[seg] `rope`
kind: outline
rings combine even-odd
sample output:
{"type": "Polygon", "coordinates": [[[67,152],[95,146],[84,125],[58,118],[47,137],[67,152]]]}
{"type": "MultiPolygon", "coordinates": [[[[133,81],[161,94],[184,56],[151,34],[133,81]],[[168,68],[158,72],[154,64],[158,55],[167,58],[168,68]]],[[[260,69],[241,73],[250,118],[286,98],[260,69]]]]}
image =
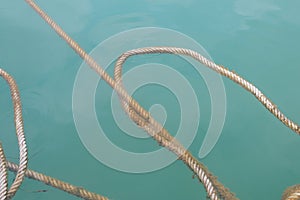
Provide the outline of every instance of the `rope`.
{"type": "MultiPolygon", "coordinates": [[[[115,63],[114,77],[118,84],[122,86],[122,69],[123,65],[129,57],[137,55],[146,54],[164,53],[173,54],[179,54],[189,56],[200,62],[220,74],[230,79],[246,89],[254,95],[270,112],[287,126],[299,135],[300,131],[299,126],[284,115],[280,111],[258,88],[235,73],[230,71],[222,66],[217,65],[196,52],[188,49],[172,47],[148,47],[144,48],[141,48],[128,51],[122,54],[115,63]]],[[[134,122],[146,130],[147,132],[151,132],[151,136],[159,142],[166,142],[164,143],[175,141],[161,126],[154,121],[150,115],[148,119],[143,118],[132,105],[120,96],[121,103],[125,111],[134,122]],[[150,125],[152,125],[152,129],[158,131],[154,133],[148,130],[150,125]],[[162,139],[167,141],[160,141],[162,139]]],[[[211,199],[215,199],[216,189],[221,194],[230,195],[230,192],[218,182],[213,176],[207,171],[201,170],[193,165],[193,161],[189,159],[191,155],[186,151],[183,156],[178,153],[178,149],[184,147],[178,146],[176,148],[168,148],[178,155],[198,176],[200,180],[204,185],[208,194],[211,199]],[[226,190],[221,192],[219,191],[225,189],[226,190]]],[[[300,185],[287,189],[283,199],[292,200],[300,199],[300,185]]],[[[225,199],[234,199],[234,196],[221,196],[225,199]]],[[[167,144],[163,145],[167,146],[167,144]]]]}
{"type": "Polygon", "coordinates": [[[115,80],[120,83],[121,81],[122,66],[126,60],[131,56],[142,54],[151,54],[160,53],[177,54],[186,55],[191,57],[200,62],[211,69],[235,82],[253,94],[271,113],[288,127],[299,135],[300,135],[300,127],[295,123],[289,119],[282,113],[280,111],[274,103],[269,99],[257,88],[252,84],[244,79],[236,73],[225,68],[225,67],[218,65],[204,57],[198,53],[194,51],[188,49],[172,47],[147,47],[145,48],[136,49],[123,53],[122,56],[118,60],[115,67],[115,80]]]}
{"type": "Polygon", "coordinates": [[[300,198],[300,185],[295,185],[293,186],[292,186],[288,188],[287,188],[282,197],[282,200],[299,200],[300,198]]]}
{"type": "Polygon", "coordinates": [[[8,199],[13,197],[19,188],[24,178],[26,169],[27,169],[27,149],[26,144],[23,127],[22,111],[19,92],[16,84],[13,78],[7,73],[4,70],[0,69],[0,76],[1,76],[5,79],[8,84],[10,88],[12,100],[13,101],[14,113],[14,120],[16,129],[16,133],[18,141],[20,159],[19,160],[19,167],[17,172],[16,177],[11,186],[9,190],[8,191],[7,185],[7,181],[8,177],[7,172],[7,168],[6,168],[4,152],[1,144],[0,149],[1,164],[0,171],[1,169],[0,176],[0,183],[4,185],[2,187],[1,185],[1,190],[2,194],[0,196],[3,200],[5,196],[6,198],[6,194],[7,192],[7,197],[8,199]]]}
{"type": "MultiPolygon", "coordinates": [[[[25,173],[26,177],[42,182],[48,185],[64,191],[75,196],[88,200],[108,200],[108,198],[99,195],[88,191],[81,187],[74,186],[70,184],[40,173],[31,170],[27,170],[25,173]]],[[[19,166],[13,163],[9,162],[8,161],[7,165],[10,171],[15,172],[18,170],[19,166]]]]}
{"type": "Polygon", "coordinates": [[[0,142],[0,200],[5,200],[7,196],[8,188],[8,183],[7,179],[8,175],[6,161],[5,155],[3,151],[2,145],[0,142]]]}
{"type": "Polygon", "coordinates": [[[202,164],[195,158],[179,143],[164,128],[149,115],[151,114],[143,108],[123,89],[122,85],[119,84],[107,74],[103,68],[90,56],[69,36],[65,33],[61,27],[57,24],[32,0],[25,0],[52,28],[61,38],[65,40],[70,47],[81,57],[83,58],[88,65],[110,85],[118,94],[124,101],[129,103],[132,108],[142,117],[150,122],[151,126],[143,126],[144,130],[145,130],[161,145],[167,148],[173,152],[190,168],[191,168],[198,178],[204,185],[209,197],[213,200],[224,199],[236,199],[232,193],[220,183],[217,180],[206,168],[203,164],[202,164]],[[155,134],[162,129],[163,135],[155,134]]]}
{"type": "Polygon", "coordinates": [[[0,200],[11,199],[15,194],[19,188],[25,176],[29,178],[37,180],[45,183],[46,184],[64,191],[84,199],[93,200],[109,200],[106,198],[94,193],[89,192],[83,188],[74,186],[70,184],[61,181],[45,175],[27,169],[27,150],[23,128],[23,124],[21,107],[21,103],[18,89],[17,85],[12,77],[8,73],[1,69],[0,70],[0,74],[7,82],[10,87],[12,99],[14,105],[15,121],[16,131],[19,143],[20,153],[20,163],[19,165],[6,161],[5,155],[2,146],[0,142],[0,200]],[[11,171],[16,173],[16,177],[14,181],[9,190],[8,189],[8,177],[7,168],[11,171]]]}
{"type": "MultiPolygon", "coordinates": [[[[115,79],[112,79],[96,62],[43,11],[35,4],[33,0],[25,0],[57,33],[61,37],[65,40],[74,51],[79,55],[117,92],[119,96],[124,109],[131,119],[135,122],[151,135],[158,143],[173,152],[196,174],[198,178],[203,184],[207,192],[208,197],[213,200],[224,199],[238,199],[226,188],[210,173],[206,167],[195,158],[177,141],[157,122],[151,117],[150,113],[140,106],[123,88],[121,79],[122,65],[128,57],[139,54],[158,53],[167,53],[188,55],[214,70],[222,75],[227,77],[243,87],[250,92],[276,117],[296,133],[300,134],[300,130],[299,126],[284,116],[274,104],[253,85],[233,72],[208,60],[196,52],[186,49],[171,47],[154,47],[132,50],[123,54],[116,63],[115,72],[115,79]]],[[[16,132],[18,137],[20,152],[20,161],[19,166],[15,164],[6,161],[2,147],[0,145],[0,197],[4,199],[10,199],[15,193],[20,186],[25,175],[30,178],[35,179],[79,197],[86,199],[98,199],[103,200],[107,198],[87,191],[81,187],[77,187],[61,181],[27,169],[27,152],[23,130],[23,125],[20,100],[16,84],[12,78],[5,72],[1,69],[0,74],[6,79],[11,88],[12,97],[14,104],[16,132]],[[7,167],[12,171],[17,172],[16,178],[10,189],[7,192],[7,167]]],[[[298,194],[299,188],[296,187],[292,194],[298,194]]]]}

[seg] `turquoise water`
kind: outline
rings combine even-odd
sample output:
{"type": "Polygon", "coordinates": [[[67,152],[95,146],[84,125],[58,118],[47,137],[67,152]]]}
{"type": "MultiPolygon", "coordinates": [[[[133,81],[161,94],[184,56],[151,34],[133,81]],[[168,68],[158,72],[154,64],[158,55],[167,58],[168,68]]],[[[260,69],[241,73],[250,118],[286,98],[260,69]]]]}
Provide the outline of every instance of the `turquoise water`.
{"type": "MultiPolygon", "coordinates": [[[[300,105],[298,101],[300,94],[298,90],[300,69],[298,60],[300,49],[300,24],[299,1],[280,2],[276,1],[253,1],[239,0],[222,2],[189,0],[185,1],[172,0],[153,1],[149,0],[129,1],[96,1],[88,0],[54,1],[37,1],[88,53],[105,39],[122,31],[140,27],[159,27],[172,29],[188,35],[202,45],[215,61],[234,70],[256,85],[292,119],[299,122],[300,105]]],[[[143,199],[205,199],[205,191],[185,165],[178,161],[161,170],[144,174],[132,174],[116,171],[100,163],[85,149],[77,133],[73,119],[72,108],[72,92],[76,74],[82,61],[23,1],[2,0],[0,7],[0,66],[12,75],[18,84],[22,99],[25,128],[29,150],[29,168],[83,187],[116,200],[143,199]]],[[[285,188],[300,182],[298,151],[300,143],[299,137],[282,124],[263,108],[257,100],[238,86],[224,78],[227,100],[227,114],[224,128],[219,141],[211,153],[201,161],[228,187],[241,199],[279,199],[285,188]]],[[[159,148],[151,139],[133,142],[114,126],[110,118],[103,117],[100,113],[110,113],[109,98],[111,91],[107,86],[99,86],[96,96],[97,116],[113,134],[108,137],[127,150],[141,152],[159,148]]],[[[1,80],[0,116],[1,138],[7,157],[11,160],[17,162],[18,152],[13,123],[13,115],[8,88],[1,80]]],[[[199,77],[193,75],[192,68],[180,71],[191,83],[200,101],[201,119],[197,136],[189,149],[196,157],[210,119],[210,99],[204,81],[199,77]]],[[[77,199],[72,196],[30,180],[26,180],[14,199],[77,199]],[[48,192],[40,193],[33,192],[44,189],[48,192]]],[[[166,91],[146,87],[134,95],[146,108],[158,103],[165,105],[172,117],[178,105],[166,91]],[[158,98],[154,98],[154,91],[159,93],[158,98]]],[[[179,118],[175,116],[166,122],[166,127],[172,132],[176,130],[179,118]]],[[[184,62],[175,59],[168,62],[169,57],[152,58],[156,61],[163,61],[177,69],[176,63],[184,62]]],[[[112,67],[108,70],[112,75],[112,67]]]]}

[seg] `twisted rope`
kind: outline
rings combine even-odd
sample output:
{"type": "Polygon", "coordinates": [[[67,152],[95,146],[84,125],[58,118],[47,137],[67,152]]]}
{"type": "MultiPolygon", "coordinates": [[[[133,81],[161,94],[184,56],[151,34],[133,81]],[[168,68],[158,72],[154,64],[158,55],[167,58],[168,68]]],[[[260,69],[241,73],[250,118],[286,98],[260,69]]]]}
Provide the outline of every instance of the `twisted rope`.
{"type": "Polygon", "coordinates": [[[213,200],[224,199],[236,199],[233,194],[220,183],[217,180],[206,168],[203,164],[202,164],[195,158],[179,143],[169,134],[167,130],[163,128],[160,124],[153,119],[147,111],[143,108],[123,89],[122,85],[119,84],[107,74],[103,68],[90,56],[69,36],[65,33],[61,27],[57,24],[32,0],[25,0],[52,28],[61,38],[65,40],[70,47],[81,57],[82,57],[87,64],[110,85],[118,94],[123,100],[129,103],[140,116],[151,121],[151,126],[143,126],[144,130],[145,130],[161,145],[167,148],[173,152],[189,167],[195,172],[197,176],[200,181],[204,181],[204,186],[207,192],[209,197],[213,200]],[[164,133],[163,137],[158,134],[155,134],[161,129],[164,133]],[[165,136],[169,139],[164,139],[165,136]]]}
{"type": "MultiPolygon", "coordinates": [[[[97,64],[94,59],[87,54],[74,40],[70,37],[43,11],[35,4],[33,0],[25,0],[57,33],[61,37],[65,40],[74,51],[84,59],[86,63],[100,75],[111,87],[115,89],[123,102],[123,105],[127,104],[134,109],[135,113],[129,115],[136,122],[144,122],[140,119],[144,118],[145,122],[142,126],[157,142],[174,152],[181,159],[196,173],[199,179],[204,185],[209,197],[214,200],[221,199],[235,199],[234,195],[227,190],[221,183],[217,182],[215,177],[210,174],[207,169],[175,140],[161,125],[152,118],[148,112],[144,109],[130,96],[127,93],[119,82],[114,80],[104,71],[102,67],[97,64]],[[163,134],[156,134],[161,132],[163,134]]],[[[289,120],[282,114],[280,112],[272,102],[268,99],[254,86],[237,75],[233,72],[231,72],[223,67],[219,66],[203,57],[195,52],[192,52],[192,56],[204,64],[223,75],[231,79],[247,89],[249,91],[253,93],[274,115],[293,130],[299,134],[299,126],[289,120]]],[[[182,50],[182,54],[188,54],[188,50],[182,50]]],[[[169,48],[162,48],[161,51],[167,51],[169,48]]]]}
{"type": "MultiPolygon", "coordinates": [[[[120,83],[121,81],[122,66],[127,59],[132,56],[142,54],[168,53],[169,54],[177,54],[189,56],[200,62],[211,69],[224,76],[230,79],[238,84],[254,95],[272,114],[288,127],[300,136],[300,129],[299,125],[295,123],[284,115],[271,100],[266,97],[259,89],[236,73],[225,68],[225,67],[218,65],[196,52],[189,49],[180,48],[174,47],[147,47],[145,48],[141,48],[128,51],[122,54],[117,61],[115,68],[115,80],[120,83]]],[[[131,108],[135,109],[132,105],[131,108]]]]}
{"type": "MultiPolygon", "coordinates": [[[[149,133],[158,143],[167,148],[173,152],[196,174],[198,178],[203,184],[207,192],[207,195],[212,199],[236,199],[236,197],[226,188],[209,172],[205,166],[194,158],[189,151],[188,151],[178,142],[171,136],[167,130],[163,128],[160,124],[153,119],[148,111],[144,110],[136,110],[137,106],[131,102],[127,102],[122,96],[118,96],[124,109],[131,119],[137,124],[149,133]]],[[[198,56],[202,56],[196,52],[186,49],[171,47],[147,47],[145,48],[136,49],[125,52],[121,55],[116,62],[115,66],[114,75],[115,80],[120,87],[123,87],[122,82],[122,69],[123,65],[128,58],[135,55],[143,54],[166,53],[188,55],[192,57],[197,60],[198,56]]]]}
{"type": "Polygon", "coordinates": [[[8,179],[7,181],[8,173],[7,168],[5,155],[2,146],[1,142],[0,144],[0,200],[5,200],[7,196],[8,188],[8,179]]]}
{"type": "MultiPolygon", "coordinates": [[[[211,61],[194,51],[188,49],[172,47],[146,47],[128,51],[122,54],[115,63],[114,77],[117,83],[122,87],[122,71],[123,65],[129,57],[142,54],[148,54],[163,53],[184,55],[189,56],[200,62],[211,69],[235,82],[253,94],[274,116],[299,135],[300,133],[300,129],[298,125],[282,114],[275,104],[270,101],[261,91],[252,84],[244,79],[234,72],[230,71],[222,66],[220,66],[211,61]]],[[[168,132],[164,129],[151,117],[149,113],[144,113],[141,115],[139,110],[136,110],[136,108],[131,102],[127,102],[122,96],[119,96],[122,105],[125,111],[134,122],[143,128],[148,132],[151,132],[151,136],[156,140],[178,155],[189,167],[193,172],[197,174],[199,179],[203,183],[208,195],[211,199],[215,199],[219,198],[214,194],[220,194],[221,198],[227,199],[234,199],[234,196],[223,196],[226,195],[231,195],[229,191],[224,187],[208,172],[204,166],[200,169],[201,163],[195,163],[188,151],[184,151],[184,148],[177,144],[175,140],[170,136],[168,132]],[[184,152],[185,155],[181,155],[180,152],[184,152]],[[152,130],[148,130],[151,125],[152,130]],[[156,129],[156,133],[151,131],[156,129]],[[143,117],[147,115],[147,119],[143,117]],[[172,148],[168,146],[173,145],[172,148]]],[[[291,200],[300,199],[300,185],[288,189],[285,193],[284,199],[291,200]]],[[[142,112],[148,112],[143,110],[142,112]]]]}
{"type": "Polygon", "coordinates": [[[2,199],[7,198],[9,199],[13,197],[19,188],[24,178],[27,167],[27,150],[23,126],[22,111],[20,97],[18,89],[16,84],[13,78],[7,73],[4,70],[0,69],[0,76],[4,78],[8,84],[10,88],[11,96],[13,102],[14,112],[14,120],[19,149],[19,167],[17,172],[16,177],[8,191],[7,185],[7,181],[8,177],[7,172],[7,168],[6,168],[4,152],[1,144],[0,149],[1,164],[0,171],[1,169],[0,176],[0,180],[3,185],[1,188],[1,192],[2,192],[0,196],[2,199]]]}
{"type": "MultiPolygon", "coordinates": [[[[85,189],[81,187],[75,186],[70,184],[40,173],[31,170],[27,170],[25,173],[26,177],[42,182],[48,185],[56,188],[61,190],[78,197],[83,199],[90,200],[108,200],[108,198],[101,196],[98,194],[90,192],[85,189]]],[[[15,172],[18,170],[19,166],[11,162],[7,162],[7,165],[10,171],[15,172]]]]}
{"type": "MultiPolygon", "coordinates": [[[[79,55],[113,88],[115,89],[119,96],[122,104],[126,112],[130,118],[145,130],[161,145],[167,148],[173,152],[196,174],[198,178],[203,184],[207,192],[209,198],[214,200],[221,199],[236,199],[236,197],[215,178],[207,169],[207,168],[196,159],[178,142],[157,122],[151,117],[150,113],[140,106],[125,90],[122,85],[121,76],[122,65],[129,56],[133,55],[149,53],[168,53],[189,55],[220,74],[229,78],[243,87],[254,95],[270,112],[287,126],[300,135],[300,130],[299,126],[284,116],[274,104],[253,85],[233,72],[208,60],[196,52],[187,49],[168,47],[153,47],[134,50],[128,52],[122,55],[116,64],[114,81],[97,63],[44,12],[35,4],[33,0],[25,0],[75,51],[79,55]]],[[[11,198],[15,193],[19,187],[25,175],[29,177],[43,182],[47,184],[65,191],[85,199],[108,199],[96,194],[93,196],[87,191],[82,188],[73,186],[69,184],[33,171],[27,170],[27,152],[24,135],[22,135],[23,131],[23,125],[21,112],[20,99],[15,97],[19,97],[17,89],[17,93],[12,93],[14,104],[16,127],[17,135],[20,135],[19,143],[20,149],[20,167],[8,161],[7,165],[10,170],[17,172],[16,179],[8,192],[7,199],[11,198]],[[24,162],[26,166],[24,168],[24,162]]],[[[0,196],[6,199],[5,194],[7,190],[7,169],[5,165],[5,156],[0,145],[0,181],[4,184],[0,188],[0,192],[4,191],[0,196]]],[[[291,195],[298,194],[299,187],[295,190],[291,195]]],[[[9,77],[7,73],[2,70],[5,75],[9,77]]]]}
{"type": "Polygon", "coordinates": [[[44,182],[46,184],[64,191],[84,199],[93,200],[109,200],[106,198],[94,193],[89,192],[83,188],[74,186],[72,185],[50,177],[31,170],[27,170],[27,150],[23,128],[22,112],[21,107],[21,102],[17,85],[12,77],[8,73],[1,69],[0,70],[0,74],[7,82],[10,87],[12,99],[14,105],[15,121],[16,132],[18,139],[19,143],[20,155],[20,161],[19,166],[6,160],[4,152],[0,142],[0,200],[11,199],[15,194],[19,188],[25,176],[29,178],[44,182]],[[8,177],[7,168],[11,171],[16,173],[15,180],[8,191],[8,177]]]}

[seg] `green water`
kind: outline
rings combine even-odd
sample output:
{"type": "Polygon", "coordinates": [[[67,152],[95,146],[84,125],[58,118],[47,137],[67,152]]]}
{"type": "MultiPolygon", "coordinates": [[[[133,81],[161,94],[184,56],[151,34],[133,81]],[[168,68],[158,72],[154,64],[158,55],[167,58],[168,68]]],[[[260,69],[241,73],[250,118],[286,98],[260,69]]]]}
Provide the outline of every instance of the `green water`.
{"type": "MultiPolygon", "coordinates": [[[[36,2],[51,15],[88,53],[105,39],[122,31],[140,27],[159,27],[172,29],[186,34],[202,45],[216,62],[229,67],[254,83],[293,120],[300,122],[299,86],[300,18],[299,8],[300,2],[295,0],[287,2],[273,1],[252,1],[240,0],[222,1],[172,0],[153,1],[149,0],[115,1],[77,0],[69,1],[63,0],[41,1],[36,2]]],[[[205,199],[205,192],[197,180],[192,178],[192,174],[180,160],[161,170],[144,174],[130,174],[113,170],[97,161],[82,145],[74,124],[72,110],[72,91],[77,71],[82,61],[39,17],[24,1],[2,0],[0,6],[0,66],[15,78],[20,90],[23,107],[23,113],[29,153],[29,168],[83,187],[116,200],[143,199],[205,199]]],[[[300,182],[298,151],[300,140],[298,136],[287,128],[266,111],[257,100],[238,86],[224,78],[227,100],[227,114],[224,128],[219,141],[211,153],[201,161],[229,188],[241,199],[279,199],[285,188],[300,182]]],[[[12,107],[7,86],[1,81],[0,115],[1,139],[7,156],[11,160],[17,162],[18,150],[14,132],[12,107]]],[[[159,148],[154,142],[147,138],[143,146],[137,142],[133,143],[113,126],[109,126],[112,122],[99,114],[109,112],[109,103],[107,99],[100,99],[101,95],[109,94],[110,89],[104,85],[96,94],[97,102],[96,106],[99,117],[113,133],[110,138],[124,148],[133,151],[139,152],[159,148]]],[[[194,77],[191,68],[181,72],[190,80],[200,100],[201,116],[200,127],[196,138],[189,149],[197,157],[210,118],[210,101],[208,92],[201,77],[194,77]]],[[[72,196],[30,180],[25,180],[15,199],[77,199],[72,196]],[[46,193],[35,193],[31,191],[47,189],[46,193]]],[[[177,106],[176,101],[165,99],[170,97],[164,94],[155,99],[150,87],[136,94],[136,98],[147,108],[156,103],[166,104],[167,111],[177,106]]],[[[171,131],[176,130],[178,125],[175,117],[174,121],[167,121],[166,126],[171,131]]]]}

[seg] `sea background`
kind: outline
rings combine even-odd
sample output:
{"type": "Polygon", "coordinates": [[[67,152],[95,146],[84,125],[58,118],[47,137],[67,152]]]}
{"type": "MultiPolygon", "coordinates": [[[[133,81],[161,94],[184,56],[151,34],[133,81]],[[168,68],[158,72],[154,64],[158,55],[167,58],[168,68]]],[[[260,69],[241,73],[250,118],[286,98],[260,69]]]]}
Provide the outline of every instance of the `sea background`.
{"type": "MultiPolygon", "coordinates": [[[[187,35],[203,46],[215,62],[223,65],[235,71],[256,85],[285,113],[296,122],[300,122],[299,62],[300,42],[300,2],[295,0],[288,1],[262,0],[199,1],[159,0],[105,1],[101,0],[45,1],[35,1],[72,37],[88,52],[110,36],[130,29],[144,27],[158,27],[172,29],[187,35]]],[[[75,78],[82,61],[64,41],[23,1],[0,0],[0,66],[14,77],[19,87],[22,101],[25,132],[29,151],[29,168],[85,188],[109,197],[114,200],[147,199],[205,199],[206,194],[203,187],[183,163],[178,161],[163,169],[151,173],[135,174],[121,172],[107,167],[94,158],[85,148],[81,142],[74,124],[72,109],[72,94],[75,78]]],[[[286,187],[300,183],[300,165],[299,154],[300,138],[275,118],[250,94],[230,80],[223,78],[227,99],[227,112],[225,124],[220,139],[211,153],[201,161],[232,191],[241,199],[279,199],[286,187]]],[[[115,127],[110,117],[103,117],[100,113],[110,113],[109,101],[111,89],[103,86],[103,94],[100,86],[96,96],[96,106],[99,119],[111,133],[110,138],[125,149],[137,152],[160,148],[151,138],[140,142],[133,142],[115,127]]],[[[8,88],[3,80],[0,83],[0,114],[1,140],[8,159],[18,163],[18,150],[14,127],[12,106],[8,88]]],[[[209,95],[204,81],[199,77],[194,77],[190,68],[179,71],[191,82],[200,100],[201,118],[198,134],[189,149],[196,157],[208,127],[211,113],[209,95]]],[[[26,179],[14,199],[18,200],[23,199],[77,199],[72,196],[32,180],[26,179]],[[40,190],[48,190],[45,192],[36,192],[40,190]]],[[[159,103],[166,106],[171,115],[178,105],[168,98],[173,95],[157,95],[162,98],[152,98],[153,102],[148,101],[156,94],[154,89],[148,88],[143,91],[137,91],[136,98],[143,105],[147,106],[159,103]]],[[[176,130],[178,123],[177,118],[167,122],[167,127],[171,132],[176,130]]],[[[176,65],[175,60],[170,59],[168,66],[176,65]]],[[[10,183],[14,176],[10,172],[10,183]]]]}

